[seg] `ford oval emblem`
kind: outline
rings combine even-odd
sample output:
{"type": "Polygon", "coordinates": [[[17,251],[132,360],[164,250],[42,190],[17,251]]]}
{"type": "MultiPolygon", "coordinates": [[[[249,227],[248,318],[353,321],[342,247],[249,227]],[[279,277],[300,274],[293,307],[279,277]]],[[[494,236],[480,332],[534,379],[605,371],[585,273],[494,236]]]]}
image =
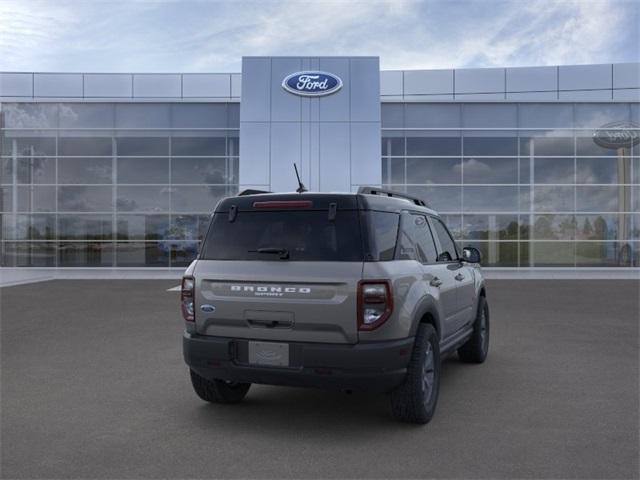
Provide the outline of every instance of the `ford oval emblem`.
{"type": "Polygon", "coordinates": [[[203,304],[205,305],[201,305],[200,309],[204,312],[208,313],[212,313],[216,310],[215,306],[207,304],[203,304]]]}
{"type": "Polygon", "coordinates": [[[629,148],[634,145],[637,145],[640,141],[640,126],[632,122],[620,121],[606,124],[599,128],[593,135],[593,139],[595,143],[604,148],[612,149],[623,148],[629,148]]]}
{"type": "Polygon", "coordinates": [[[282,87],[287,91],[296,95],[314,97],[328,95],[336,92],[342,88],[342,80],[337,76],[328,72],[316,71],[305,71],[303,72],[297,72],[290,75],[285,78],[282,83],[282,87]]]}

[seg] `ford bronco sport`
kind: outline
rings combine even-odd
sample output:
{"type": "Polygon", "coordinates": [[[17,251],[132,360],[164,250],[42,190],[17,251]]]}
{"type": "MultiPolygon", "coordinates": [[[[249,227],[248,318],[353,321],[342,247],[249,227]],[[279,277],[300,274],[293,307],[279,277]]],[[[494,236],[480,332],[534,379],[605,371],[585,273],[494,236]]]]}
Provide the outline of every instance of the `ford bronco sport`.
{"type": "Polygon", "coordinates": [[[308,386],[389,392],[393,415],[404,422],[425,423],[432,419],[438,399],[441,357],[456,352],[463,362],[483,363],[487,355],[489,338],[489,314],[485,288],[479,265],[480,251],[465,247],[460,254],[443,220],[420,199],[365,186],[356,193],[299,193],[275,194],[250,191],[222,200],[216,207],[198,258],[189,266],[182,281],[181,306],[186,325],[183,341],[184,356],[196,395],[209,402],[234,403],[243,400],[252,383],[276,385],[308,386]]]}

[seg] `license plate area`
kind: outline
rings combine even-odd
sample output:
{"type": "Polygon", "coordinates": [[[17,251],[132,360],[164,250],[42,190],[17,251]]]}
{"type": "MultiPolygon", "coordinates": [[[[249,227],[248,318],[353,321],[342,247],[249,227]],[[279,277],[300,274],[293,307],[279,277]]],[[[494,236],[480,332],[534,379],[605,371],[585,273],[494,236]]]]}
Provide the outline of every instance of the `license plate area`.
{"type": "Polygon", "coordinates": [[[248,363],[255,365],[276,366],[285,367],[289,367],[289,344],[285,343],[266,342],[254,341],[248,341],[248,363]]]}

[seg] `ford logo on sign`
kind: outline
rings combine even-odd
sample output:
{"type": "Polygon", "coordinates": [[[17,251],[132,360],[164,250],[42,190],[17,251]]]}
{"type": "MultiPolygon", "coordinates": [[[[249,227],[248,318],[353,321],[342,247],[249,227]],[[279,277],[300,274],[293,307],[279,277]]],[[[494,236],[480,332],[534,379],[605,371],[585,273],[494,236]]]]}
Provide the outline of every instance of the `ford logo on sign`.
{"type": "Polygon", "coordinates": [[[620,121],[606,124],[599,128],[593,135],[593,139],[595,143],[604,148],[612,149],[623,148],[629,148],[634,145],[637,145],[640,141],[640,126],[632,122],[620,121]]]}
{"type": "Polygon", "coordinates": [[[297,72],[290,75],[285,78],[282,83],[282,87],[289,92],[297,95],[314,97],[328,95],[337,92],[342,86],[342,80],[337,76],[327,72],[317,71],[306,71],[302,72],[297,72]]]}

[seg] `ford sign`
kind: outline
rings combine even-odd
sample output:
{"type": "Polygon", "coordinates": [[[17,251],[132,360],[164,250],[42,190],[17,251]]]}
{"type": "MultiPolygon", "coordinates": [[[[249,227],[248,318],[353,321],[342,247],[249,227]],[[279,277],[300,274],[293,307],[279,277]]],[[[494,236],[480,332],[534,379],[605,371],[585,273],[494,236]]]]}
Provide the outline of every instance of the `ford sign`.
{"type": "Polygon", "coordinates": [[[612,149],[623,148],[629,148],[634,145],[637,145],[640,141],[640,126],[630,122],[620,121],[606,124],[599,128],[593,135],[593,139],[595,143],[604,148],[612,149]]]}
{"type": "Polygon", "coordinates": [[[328,72],[316,71],[305,71],[303,72],[297,72],[290,75],[285,78],[282,83],[282,87],[287,91],[293,94],[303,96],[314,97],[328,95],[336,92],[342,88],[342,80],[337,76],[328,72]]]}

